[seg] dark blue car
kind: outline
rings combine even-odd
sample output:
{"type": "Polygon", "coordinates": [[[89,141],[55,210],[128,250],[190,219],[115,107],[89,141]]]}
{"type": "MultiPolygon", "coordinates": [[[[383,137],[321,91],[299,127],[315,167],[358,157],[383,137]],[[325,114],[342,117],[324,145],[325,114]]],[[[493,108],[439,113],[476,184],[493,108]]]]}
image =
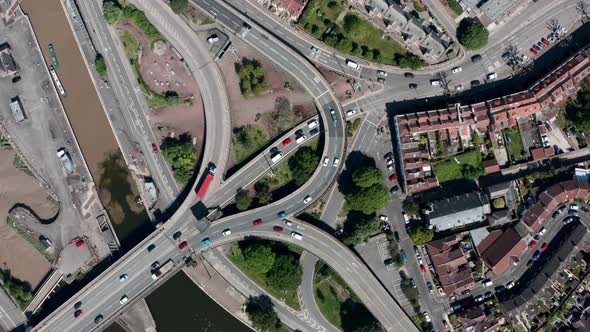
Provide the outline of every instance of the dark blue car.
{"type": "Polygon", "coordinates": [[[532,259],[533,261],[537,261],[540,257],[541,256],[541,252],[538,250],[537,249],[533,255],[532,259]]]}
{"type": "Polygon", "coordinates": [[[404,251],[402,250],[400,250],[400,254],[403,261],[405,264],[407,261],[407,257],[404,251]]]}

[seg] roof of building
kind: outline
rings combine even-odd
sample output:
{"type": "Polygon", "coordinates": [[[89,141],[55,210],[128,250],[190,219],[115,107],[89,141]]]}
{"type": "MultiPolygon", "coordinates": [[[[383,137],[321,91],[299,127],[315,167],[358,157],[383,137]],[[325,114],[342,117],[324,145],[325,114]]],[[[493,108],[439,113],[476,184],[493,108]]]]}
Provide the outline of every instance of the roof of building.
{"type": "Polygon", "coordinates": [[[490,232],[484,227],[474,229],[470,231],[470,233],[473,243],[473,245],[477,248],[482,241],[488,236],[490,232]]]}
{"type": "Polygon", "coordinates": [[[500,167],[496,159],[494,158],[495,159],[486,160],[482,162],[482,166],[483,166],[486,173],[489,174],[495,173],[500,171],[500,167]]]}
{"type": "Polygon", "coordinates": [[[25,116],[20,105],[20,103],[18,99],[13,101],[9,104],[11,111],[16,122],[20,122],[24,120],[25,120],[25,116]]]}
{"type": "Polygon", "coordinates": [[[479,192],[472,192],[450,197],[432,203],[432,211],[428,216],[430,224],[434,226],[439,231],[455,228],[474,223],[483,221],[484,215],[482,196],[479,192]]]}
{"type": "Polygon", "coordinates": [[[426,243],[426,248],[444,292],[449,295],[461,291],[465,288],[473,285],[474,281],[471,273],[471,269],[467,266],[467,260],[461,246],[455,237],[452,236],[437,240],[426,243]]]}
{"type": "Polygon", "coordinates": [[[492,231],[488,237],[491,240],[484,239],[478,248],[482,260],[493,270],[494,274],[501,274],[509,267],[511,262],[510,257],[514,256],[519,257],[526,247],[526,244],[518,234],[511,226],[503,230],[492,231]]]}
{"type": "Polygon", "coordinates": [[[395,4],[391,5],[387,11],[383,16],[383,20],[386,21],[388,25],[393,25],[400,29],[401,29],[406,25],[408,20],[403,10],[400,6],[399,6],[395,4]]]}

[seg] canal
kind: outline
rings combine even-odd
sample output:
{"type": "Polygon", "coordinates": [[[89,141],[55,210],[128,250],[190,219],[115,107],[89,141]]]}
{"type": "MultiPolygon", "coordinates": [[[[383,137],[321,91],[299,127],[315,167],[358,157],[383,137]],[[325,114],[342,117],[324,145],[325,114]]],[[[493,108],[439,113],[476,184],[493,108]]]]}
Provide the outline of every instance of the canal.
{"type": "MultiPolygon", "coordinates": [[[[57,71],[68,95],[62,99],[66,114],[70,122],[94,180],[98,187],[101,200],[109,212],[117,234],[125,249],[131,247],[153,230],[143,206],[136,204],[138,194],[136,186],[130,175],[88,72],[63,8],[59,0],[22,0],[21,7],[30,18],[46,62],[51,63],[49,44],[53,45],[60,65],[57,71]]],[[[183,273],[179,273],[147,298],[147,302],[154,317],[159,331],[249,331],[249,329],[213,301],[183,273]]],[[[122,332],[121,327],[115,324],[106,330],[113,332],[122,332]]]]}

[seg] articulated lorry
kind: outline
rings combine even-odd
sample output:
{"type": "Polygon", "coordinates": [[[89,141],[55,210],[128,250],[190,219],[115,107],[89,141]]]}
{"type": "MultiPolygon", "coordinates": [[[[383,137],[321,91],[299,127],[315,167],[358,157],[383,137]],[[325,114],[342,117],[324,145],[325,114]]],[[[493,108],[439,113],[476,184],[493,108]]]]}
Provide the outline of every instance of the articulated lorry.
{"type": "Polygon", "coordinates": [[[197,192],[197,198],[202,199],[214,177],[216,171],[216,167],[212,165],[211,164],[208,168],[207,173],[198,191],[197,192]]]}
{"type": "Polygon", "coordinates": [[[171,259],[165,263],[152,271],[152,280],[156,280],[174,268],[175,264],[173,260],[171,259]]]}

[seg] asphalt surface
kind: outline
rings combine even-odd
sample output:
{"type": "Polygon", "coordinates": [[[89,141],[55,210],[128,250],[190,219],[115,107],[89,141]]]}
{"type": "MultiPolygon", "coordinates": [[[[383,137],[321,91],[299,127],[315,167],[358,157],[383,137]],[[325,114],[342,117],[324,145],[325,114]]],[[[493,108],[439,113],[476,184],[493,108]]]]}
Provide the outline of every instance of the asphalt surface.
{"type": "Polygon", "coordinates": [[[23,313],[5,292],[2,288],[0,291],[0,324],[4,330],[5,329],[9,331],[14,329],[26,323],[27,319],[23,313]]]}
{"type": "Polygon", "coordinates": [[[302,282],[299,291],[299,297],[302,308],[310,317],[310,320],[314,323],[312,327],[320,331],[338,331],[338,329],[329,322],[322,314],[315,300],[315,292],[314,288],[315,282],[315,268],[318,258],[309,252],[305,252],[301,255],[300,262],[303,271],[302,282]]]}

